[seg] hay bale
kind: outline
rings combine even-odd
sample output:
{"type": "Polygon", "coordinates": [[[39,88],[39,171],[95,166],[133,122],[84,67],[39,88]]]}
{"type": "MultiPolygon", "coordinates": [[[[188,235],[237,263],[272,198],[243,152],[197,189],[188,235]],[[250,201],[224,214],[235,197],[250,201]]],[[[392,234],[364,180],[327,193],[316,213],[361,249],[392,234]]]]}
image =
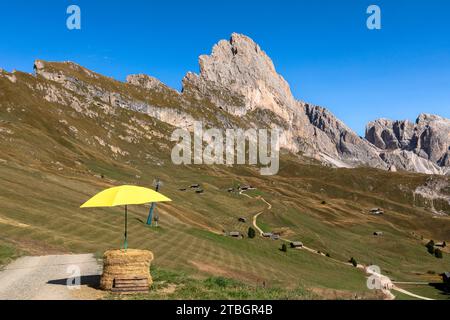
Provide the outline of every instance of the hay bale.
{"type": "Polygon", "coordinates": [[[114,284],[114,279],[118,278],[137,277],[148,278],[149,287],[153,283],[150,271],[151,262],[153,261],[154,257],[152,252],[144,250],[140,250],[128,249],[127,251],[121,250],[109,250],[104,253],[103,264],[103,273],[101,279],[100,286],[102,290],[112,291],[114,284]]]}

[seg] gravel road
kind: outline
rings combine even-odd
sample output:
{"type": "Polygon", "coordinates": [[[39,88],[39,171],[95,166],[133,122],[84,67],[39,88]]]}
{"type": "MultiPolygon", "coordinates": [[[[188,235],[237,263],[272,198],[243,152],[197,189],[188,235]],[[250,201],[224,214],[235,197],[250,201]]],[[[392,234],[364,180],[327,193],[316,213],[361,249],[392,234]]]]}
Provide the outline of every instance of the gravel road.
{"type": "Polygon", "coordinates": [[[0,300],[66,300],[95,299],[99,298],[99,292],[91,287],[98,283],[101,268],[93,254],[84,254],[82,255],[60,255],[33,257],[22,257],[3,268],[0,272],[0,300]],[[67,286],[67,279],[72,279],[78,269],[81,277],[81,286],[77,289],[69,289],[67,286]]]}

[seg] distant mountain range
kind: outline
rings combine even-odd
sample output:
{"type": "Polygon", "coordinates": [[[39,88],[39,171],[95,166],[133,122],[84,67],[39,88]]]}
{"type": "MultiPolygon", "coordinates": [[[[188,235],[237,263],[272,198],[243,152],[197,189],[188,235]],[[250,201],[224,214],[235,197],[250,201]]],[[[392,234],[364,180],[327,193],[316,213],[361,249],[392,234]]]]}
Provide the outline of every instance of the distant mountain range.
{"type": "MultiPolygon", "coordinates": [[[[368,124],[365,139],[359,136],[326,109],[294,99],[288,83],[277,73],[273,63],[263,50],[251,38],[233,33],[230,40],[223,40],[214,46],[211,54],[199,57],[200,74],[188,73],[183,80],[182,93],[170,88],[155,78],[145,75],[132,75],[127,78],[127,83],[112,80],[70,62],[59,63],[35,61],[35,76],[43,81],[37,85],[26,84],[31,91],[39,92],[47,102],[69,105],[78,112],[89,113],[89,105],[93,103],[105,109],[123,108],[145,113],[171,126],[191,128],[195,120],[203,121],[205,125],[224,128],[278,128],[282,130],[281,146],[293,153],[299,153],[335,167],[351,167],[366,166],[393,171],[402,170],[430,174],[450,174],[450,120],[438,116],[423,114],[419,116],[415,124],[407,121],[377,120],[368,124]]],[[[11,82],[28,81],[17,77],[15,72],[0,71],[0,77],[7,77],[11,82]]]]}

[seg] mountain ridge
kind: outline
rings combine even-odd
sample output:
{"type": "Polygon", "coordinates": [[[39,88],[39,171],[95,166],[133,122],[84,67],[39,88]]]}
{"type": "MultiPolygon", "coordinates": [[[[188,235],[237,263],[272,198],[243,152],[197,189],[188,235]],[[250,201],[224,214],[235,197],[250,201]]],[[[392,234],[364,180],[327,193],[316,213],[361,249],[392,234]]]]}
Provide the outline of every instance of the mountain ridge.
{"type": "MultiPolygon", "coordinates": [[[[404,170],[430,174],[446,174],[450,173],[449,137],[437,133],[442,129],[433,129],[438,119],[442,119],[440,126],[448,132],[450,121],[438,116],[422,116],[420,132],[425,132],[424,138],[428,144],[422,143],[416,150],[404,140],[396,138],[398,148],[391,148],[397,127],[404,126],[408,132],[413,130],[407,122],[394,126],[394,122],[379,120],[369,123],[365,138],[361,137],[325,108],[295,99],[286,80],[278,74],[272,61],[256,42],[244,35],[233,33],[230,40],[221,40],[214,46],[210,55],[199,56],[200,74],[189,72],[184,78],[181,92],[171,88],[154,77],[141,74],[128,76],[125,83],[98,74],[72,62],[55,63],[37,60],[34,67],[35,75],[49,81],[49,86],[43,89],[46,99],[55,102],[64,101],[61,91],[51,83],[57,83],[67,90],[65,100],[80,112],[89,112],[89,108],[83,107],[81,102],[66,96],[73,94],[84,97],[88,101],[83,104],[94,102],[104,104],[105,109],[118,107],[145,113],[174,127],[192,128],[194,121],[203,121],[206,126],[229,128],[279,128],[282,133],[280,139],[281,147],[293,153],[301,153],[331,166],[348,167],[368,166],[386,170],[404,170]],[[436,148],[429,143],[439,144],[436,148]],[[390,139],[382,137],[391,135],[390,139]]],[[[14,73],[0,73],[14,81],[14,73]]],[[[422,141],[415,135],[416,141],[422,141]]]]}

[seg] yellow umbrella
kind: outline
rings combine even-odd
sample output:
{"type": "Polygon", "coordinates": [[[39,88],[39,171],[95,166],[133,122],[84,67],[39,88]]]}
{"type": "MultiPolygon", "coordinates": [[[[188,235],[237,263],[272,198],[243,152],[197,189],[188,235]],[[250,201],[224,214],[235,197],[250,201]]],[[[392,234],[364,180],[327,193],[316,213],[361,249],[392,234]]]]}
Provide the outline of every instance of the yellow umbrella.
{"type": "Polygon", "coordinates": [[[128,205],[135,205],[160,202],[170,202],[170,199],[159,193],[150,189],[136,186],[121,186],[119,187],[114,187],[101,192],[82,205],[81,208],[91,208],[106,207],[125,206],[125,218],[124,249],[126,250],[128,246],[128,239],[127,235],[128,223],[128,211],[127,209],[128,205]]]}

